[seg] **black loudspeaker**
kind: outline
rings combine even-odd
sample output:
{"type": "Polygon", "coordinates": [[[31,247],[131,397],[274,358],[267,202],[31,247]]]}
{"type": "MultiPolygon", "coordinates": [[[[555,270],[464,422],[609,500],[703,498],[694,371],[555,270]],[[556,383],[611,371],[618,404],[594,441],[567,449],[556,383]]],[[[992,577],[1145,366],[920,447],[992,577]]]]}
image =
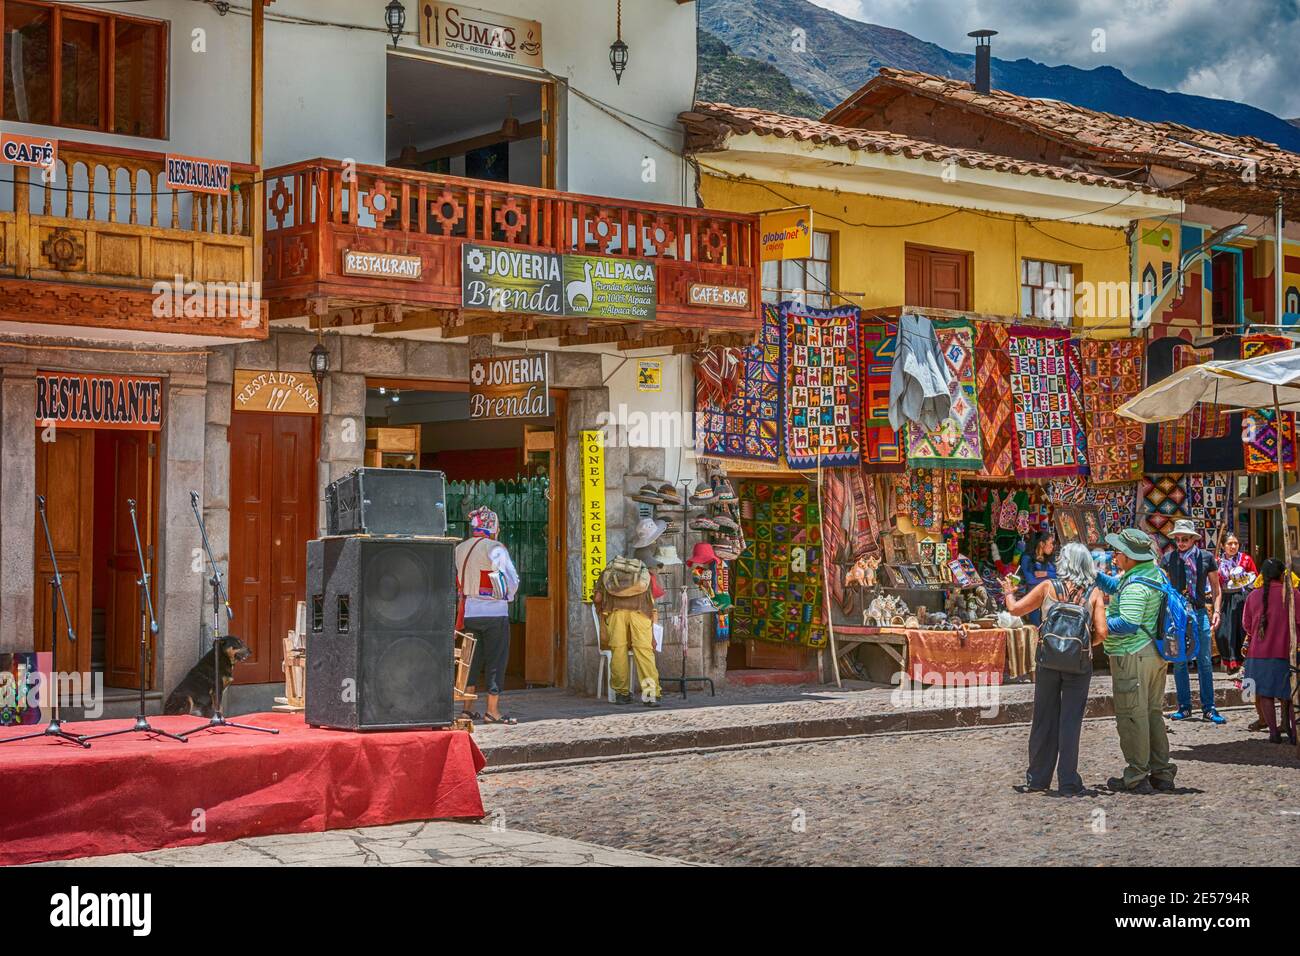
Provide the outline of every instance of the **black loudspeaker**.
{"type": "Polygon", "coordinates": [[[444,535],[448,532],[445,505],[445,476],[443,472],[392,468],[359,468],[331,483],[326,490],[327,535],[369,534],[375,536],[444,535]]]}
{"type": "Polygon", "coordinates": [[[325,538],[307,542],[307,680],[304,718],[310,725],[356,730],[448,726],[454,721],[453,670],[456,600],[454,561],[455,540],[350,537],[325,538]]]}

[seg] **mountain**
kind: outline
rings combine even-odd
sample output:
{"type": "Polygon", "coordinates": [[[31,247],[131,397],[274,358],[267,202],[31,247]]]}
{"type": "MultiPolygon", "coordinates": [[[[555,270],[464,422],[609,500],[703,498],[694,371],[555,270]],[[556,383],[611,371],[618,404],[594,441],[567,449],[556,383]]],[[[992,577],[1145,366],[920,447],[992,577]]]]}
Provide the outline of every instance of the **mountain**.
{"type": "Polygon", "coordinates": [[[760,106],[764,109],[789,115],[817,118],[825,113],[825,107],[806,92],[795,89],[787,75],[768,63],[736,55],[723,41],[701,29],[697,41],[697,51],[700,82],[699,98],[704,101],[760,106]]]}
{"type": "MultiPolygon", "coordinates": [[[[850,19],[803,0],[698,0],[700,29],[719,39],[731,51],[731,58],[700,61],[702,86],[744,92],[740,77],[711,75],[705,67],[731,73],[733,61],[754,60],[786,75],[796,91],[806,92],[825,109],[833,107],[875,75],[882,65],[968,80],[974,72],[974,54],[952,52],[902,31],[850,19]]],[[[1300,127],[1247,104],[1154,89],[1137,84],[1113,66],[1086,70],[1071,66],[1048,66],[1029,59],[1010,61],[992,58],[993,87],[1029,97],[1056,99],[1093,109],[1153,121],[1168,121],[1234,135],[1252,135],[1300,153],[1300,127]]],[[[778,110],[765,99],[768,83],[752,90],[753,100],[732,100],[737,104],[778,110]]]]}

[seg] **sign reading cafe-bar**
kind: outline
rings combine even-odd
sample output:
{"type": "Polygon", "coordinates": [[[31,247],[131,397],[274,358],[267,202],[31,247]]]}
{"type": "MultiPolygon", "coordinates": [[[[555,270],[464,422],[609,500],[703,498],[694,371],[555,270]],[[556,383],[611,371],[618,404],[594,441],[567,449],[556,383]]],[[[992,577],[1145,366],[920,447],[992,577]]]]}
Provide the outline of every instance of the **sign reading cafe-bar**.
{"type": "Polygon", "coordinates": [[[36,380],[36,421],[38,425],[55,425],[160,431],[162,418],[162,387],[160,379],[126,375],[39,371],[36,380]]]}

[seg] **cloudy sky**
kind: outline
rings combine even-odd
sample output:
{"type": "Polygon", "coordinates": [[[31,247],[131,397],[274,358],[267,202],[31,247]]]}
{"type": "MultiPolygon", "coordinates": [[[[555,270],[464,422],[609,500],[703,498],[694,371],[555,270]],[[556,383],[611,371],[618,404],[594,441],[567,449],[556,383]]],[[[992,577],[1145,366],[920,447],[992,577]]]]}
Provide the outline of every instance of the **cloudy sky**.
{"type": "Polygon", "coordinates": [[[811,0],[818,5],[853,18],[903,30],[953,51],[966,51],[972,42],[964,35],[973,29],[992,28],[1001,32],[994,40],[994,56],[1009,59],[1027,57],[1051,65],[1070,64],[1080,68],[1113,65],[1142,85],[1249,103],[1287,118],[1300,117],[1300,0],[1030,0],[811,0]],[[1093,52],[1095,30],[1104,30],[1105,52],[1093,52]]]}

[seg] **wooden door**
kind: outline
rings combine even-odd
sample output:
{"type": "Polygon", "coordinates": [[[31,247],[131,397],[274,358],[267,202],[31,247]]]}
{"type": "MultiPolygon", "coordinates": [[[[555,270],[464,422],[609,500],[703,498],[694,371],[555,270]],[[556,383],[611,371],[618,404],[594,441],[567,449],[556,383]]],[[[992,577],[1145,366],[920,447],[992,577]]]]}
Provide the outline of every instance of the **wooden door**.
{"type": "Polygon", "coordinates": [[[969,276],[969,258],[968,253],[934,249],[908,245],[905,250],[905,304],[911,306],[957,310],[972,309],[969,276]]]}
{"type": "MultiPolygon", "coordinates": [[[[155,556],[154,475],[153,463],[156,459],[156,433],[137,431],[104,431],[98,440],[111,442],[113,476],[111,501],[98,503],[100,508],[111,508],[113,532],[108,548],[108,572],[110,579],[106,612],[106,684],[113,687],[138,688],[140,677],[140,638],[143,619],[138,581],[142,572],[128,502],[135,500],[140,543],[145,555],[145,572],[149,573],[155,616],[158,612],[155,556]]],[[[147,688],[154,685],[156,677],[154,636],[146,635],[149,658],[146,669],[147,688]]]]}
{"type": "Polygon", "coordinates": [[[306,598],[306,542],[315,535],[317,520],[316,468],[316,419],[311,416],[234,412],[230,429],[231,457],[230,594],[234,615],[229,632],[242,638],[251,650],[250,659],[236,667],[235,678],[238,683],[263,683],[281,680],[282,640],[295,625],[296,603],[306,598]]]}
{"type": "MultiPolygon", "coordinates": [[[[58,610],[58,639],[57,670],[89,673],[91,666],[92,636],[92,592],[94,487],[94,430],[59,428],[55,441],[42,441],[42,428],[36,428],[36,493],[46,497],[50,533],[61,576],[68,610],[77,639],[75,645],[69,641],[62,609],[58,610]]],[[[51,588],[53,568],[39,513],[35,528],[34,620],[35,650],[51,650],[51,588]]]]}

